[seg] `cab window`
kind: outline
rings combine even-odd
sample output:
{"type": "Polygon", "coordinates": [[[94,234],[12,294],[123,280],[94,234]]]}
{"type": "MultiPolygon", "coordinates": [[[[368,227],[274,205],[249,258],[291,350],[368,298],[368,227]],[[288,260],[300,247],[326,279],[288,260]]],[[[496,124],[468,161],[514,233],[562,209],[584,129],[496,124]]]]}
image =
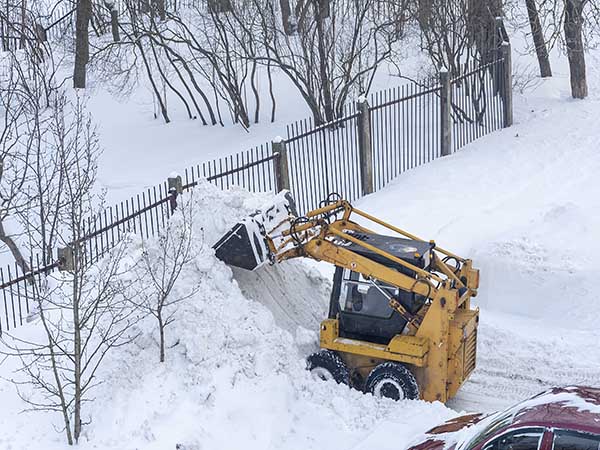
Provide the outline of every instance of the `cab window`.
{"type": "Polygon", "coordinates": [[[381,318],[390,318],[394,311],[389,305],[389,298],[396,294],[396,289],[391,286],[378,282],[378,287],[374,286],[373,283],[366,279],[360,274],[346,269],[343,273],[339,300],[341,310],[345,312],[381,318]]]}
{"type": "Polygon", "coordinates": [[[600,450],[600,435],[597,435],[566,430],[555,430],[554,433],[553,446],[553,450],[600,450]]]}
{"type": "Polygon", "coordinates": [[[484,445],[483,450],[538,450],[540,446],[544,432],[544,428],[529,428],[510,431],[501,435],[484,445]]]}

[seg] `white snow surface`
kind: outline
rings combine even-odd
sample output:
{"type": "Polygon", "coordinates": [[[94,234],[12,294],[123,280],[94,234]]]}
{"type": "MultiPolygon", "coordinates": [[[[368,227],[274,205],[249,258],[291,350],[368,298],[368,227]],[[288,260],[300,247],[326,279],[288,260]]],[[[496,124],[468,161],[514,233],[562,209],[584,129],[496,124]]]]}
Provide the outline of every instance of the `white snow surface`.
{"type": "MultiPolygon", "coordinates": [[[[516,98],[516,126],[486,137],[454,155],[402,175],[385,189],[357,202],[365,210],[471,259],[481,270],[481,291],[475,302],[481,309],[477,369],[449,406],[456,410],[489,412],[504,408],[554,385],[600,384],[600,332],[596,324],[600,307],[595,292],[599,262],[600,196],[600,160],[595,137],[600,98],[594,96],[582,103],[568,99],[568,80],[559,76],[523,97],[516,98]]],[[[201,282],[201,292],[181,310],[179,319],[168,332],[167,364],[158,364],[156,330],[151,322],[139,325],[144,334],[134,346],[115,351],[103,370],[104,384],[98,387],[86,413],[92,420],[80,445],[85,449],[170,449],[180,442],[196,449],[309,449],[330,446],[357,449],[396,449],[405,446],[424,431],[457,414],[439,403],[381,401],[331,383],[315,383],[304,370],[304,357],[317,347],[317,325],[325,313],[328,287],[319,272],[328,273],[331,267],[311,266],[299,261],[264,268],[257,272],[233,272],[207,252],[200,254],[195,268],[185,277],[201,282]]],[[[59,426],[59,417],[18,412],[24,408],[10,383],[0,380],[0,447],[12,450],[38,448],[53,450],[67,448],[53,426],[59,426]]],[[[241,190],[223,192],[203,182],[194,192],[197,233],[210,245],[241,218],[270,202],[269,195],[253,196],[241,190]]],[[[10,362],[2,365],[2,376],[10,377],[10,362]]],[[[27,333],[38,324],[34,322],[23,327],[27,333]]]]}
{"type": "Polygon", "coordinates": [[[478,338],[478,368],[449,405],[457,409],[488,412],[508,406],[555,385],[600,385],[600,329],[597,324],[600,305],[597,295],[600,246],[600,155],[597,144],[600,78],[592,68],[590,98],[582,102],[569,99],[568,78],[558,72],[554,79],[545,81],[536,89],[516,98],[516,125],[483,138],[453,155],[402,175],[383,190],[358,202],[360,207],[425,239],[434,239],[438,244],[474,261],[475,266],[481,269],[481,287],[475,304],[481,308],[478,338]]]}
{"type": "MultiPolygon", "coordinates": [[[[195,234],[202,245],[193,264],[186,268],[175,289],[188,293],[192,284],[201,286],[198,293],[180,306],[176,322],[167,328],[167,355],[165,364],[158,363],[157,329],[154,320],[146,320],[137,325],[140,336],[132,345],[113,350],[97,378],[104,382],[93,391],[94,402],[85,405],[85,420],[92,420],[80,442],[81,449],[174,449],[177,442],[195,449],[316,449],[325,446],[348,448],[371,448],[372,437],[379,428],[393,427],[397,440],[406,440],[416,431],[421,432],[456,414],[440,403],[382,401],[338,385],[313,380],[305,369],[304,355],[316,349],[318,321],[323,318],[327,297],[327,283],[318,272],[300,262],[286,263],[250,274],[236,274],[215,258],[210,246],[238,220],[269,202],[270,196],[253,196],[241,190],[222,191],[207,183],[201,183],[193,192],[195,234]]],[[[3,402],[0,412],[0,448],[10,450],[40,448],[51,450],[67,448],[62,434],[55,432],[60,426],[60,415],[27,413],[17,414],[23,406],[9,382],[2,380],[0,392],[3,402]]],[[[41,331],[37,320],[19,329],[20,336],[34,336],[41,331]]],[[[131,263],[139,256],[140,241],[133,243],[127,260],[131,263]]],[[[10,361],[3,366],[4,377],[19,377],[7,370],[14,362],[10,361]]]]}
{"type": "MultiPolygon", "coordinates": [[[[360,208],[471,259],[481,270],[481,288],[476,303],[480,308],[477,369],[448,406],[457,411],[488,412],[502,409],[555,385],[600,385],[600,302],[596,294],[600,260],[600,153],[598,149],[598,118],[600,114],[600,63],[597,51],[588,54],[589,98],[582,102],[570,99],[566,61],[553,55],[554,77],[515,97],[515,125],[473,143],[457,153],[402,175],[385,189],[358,202],[360,208]]],[[[358,393],[332,383],[315,383],[304,370],[304,357],[317,347],[317,325],[325,313],[329,286],[320,273],[329,275],[332,267],[295,261],[249,273],[227,268],[205,248],[178,288],[184,290],[189,282],[202,283],[200,293],[180,308],[178,320],[168,330],[167,363],[159,365],[156,329],[151,321],[139,324],[142,335],[135,345],[114,351],[101,372],[104,383],[94,391],[95,401],[86,406],[86,419],[91,418],[80,448],[101,450],[174,449],[179,442],[191,449],[276,449],[299,450],[330,447],[354,449],[401,449],[430,427],[458,414],[445,406],[417,401],[394,403],[358,393]]],[[[123,199],[175,169],[258,144],[282,132],[281,124],[298,116],[298,104],[290,100],[280,117],[278,127],[262,124],[249,135],[239,128],[199,128],[196,123],[180,121],[167,126],[151,119],[140,99],[121,104],[101,93],[93,97],[91,106],[100,123],[105,151],[100,177],[101,184],[109,190],[109,200],[123,199]]],[[[0,367],[0,450],[63,450],[68,448],[59,432],[60,418],[52,414],[20,413],[25,407],[6,378],[14,377],[15,361],[5,361],[0,367]]],[[[245,215],[269,203],[269,196],[254,196],[237,189],[224,193],[204,183],[193,193],[197,208],[196,233],[209,246],[245,215]]],[[[514,55],[516,69],[534,63],[529,55],[514,55]]],[[[36,320],[18,331],[26,336],[40,331],[36,320]]]]}

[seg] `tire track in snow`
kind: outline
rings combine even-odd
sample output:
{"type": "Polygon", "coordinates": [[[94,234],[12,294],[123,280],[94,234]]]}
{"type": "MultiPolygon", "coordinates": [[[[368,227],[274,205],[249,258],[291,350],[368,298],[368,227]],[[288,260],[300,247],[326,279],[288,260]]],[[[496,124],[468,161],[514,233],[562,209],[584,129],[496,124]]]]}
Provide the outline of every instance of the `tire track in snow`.
{"type": "Polygon", "coordinates": [[[509,318],[498,321],[493,317],[480,325],[480,339],[478,345],[478,366],[467,383],[462,388],[455,399],[449,402],[449,407],[460,410],[491,412],[528,398],[550,387],[560,385],[597,385],[600,381],[600,357],[593,350],[600,338],[596,332],[578,331],[564,328],[551,330],[537,326],[535,322],[517,318],[519,324],[508,329],[509,318]]]}

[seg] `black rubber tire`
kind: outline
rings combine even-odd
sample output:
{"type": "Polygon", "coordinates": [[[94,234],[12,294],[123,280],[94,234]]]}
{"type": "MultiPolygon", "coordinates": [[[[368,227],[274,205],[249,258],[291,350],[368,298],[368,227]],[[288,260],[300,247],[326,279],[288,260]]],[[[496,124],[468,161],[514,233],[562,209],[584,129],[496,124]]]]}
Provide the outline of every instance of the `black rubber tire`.
{"type": "Polygon", "coordinates": [[[307,370],[311,371],[319,378],[324,380],[331,379],[335,380],[339,384],[349,384],[350,373],[346,365],[340,356],[335,352],[328,350],[321,350],[320,352],[314,353],[307,358],[307,370]]]}
{"type": "Polygon", "coordinates": [[[375,367],[368,376],[365,385],[365,391],[379,397],[384,397],[396,400],[414,400],[419,398],[419,388],[415,377],[407,367],[399,363],[391,362],[386,362],[375,367]]]}

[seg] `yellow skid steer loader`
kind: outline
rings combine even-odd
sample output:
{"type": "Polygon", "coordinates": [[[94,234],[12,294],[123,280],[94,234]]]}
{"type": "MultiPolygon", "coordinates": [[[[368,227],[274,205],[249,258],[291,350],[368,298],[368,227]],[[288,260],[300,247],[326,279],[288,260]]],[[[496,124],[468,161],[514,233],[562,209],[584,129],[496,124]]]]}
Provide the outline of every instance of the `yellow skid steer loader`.
{"type": "Polygon", "coordinates": [[[479,271],[473,268],[472,262],[439,247],[432,241],[425,241],[352,206],[338,196],[332,195],[317,209],[297,218],[293,200],[288,193],[282,192],[269,210],[260,212],[238,224],[214,246],[217,257],[230,265],[253,271],[265,263],[277,263],[294,258],[306,257],[330,263],[336,266],[328,316],[321,324],[320,335],[321,351],[307,357],[307,367],[315,376],[347,384],[362,391],[397,400],[421,398],[428,401],[445,401],[454,396],[475,367],[478,309],[471,309],[470,300],[477,294],[479,271]],[[385,230],[386,234],[375,233],[365,226],[372,226],[385,230]]]}

